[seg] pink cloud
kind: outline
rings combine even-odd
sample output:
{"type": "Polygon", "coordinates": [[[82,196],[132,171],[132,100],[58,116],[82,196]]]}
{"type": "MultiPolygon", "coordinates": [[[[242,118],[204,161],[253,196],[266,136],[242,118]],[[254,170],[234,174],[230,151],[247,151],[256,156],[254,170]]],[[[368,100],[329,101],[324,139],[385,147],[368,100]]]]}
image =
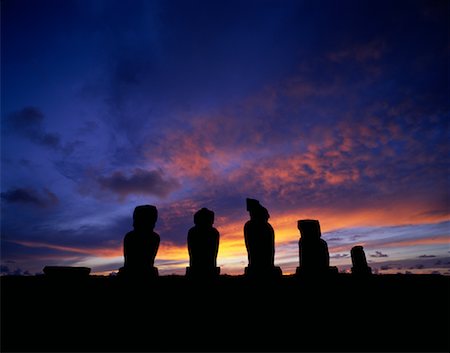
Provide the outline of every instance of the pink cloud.
{"type": "Polygon", "coordinates": [[[44,248],[62,251],[65,252],[70,252],[79,254],[92,255],[103,257],[114,257],[123,255],[121,248],[113,247],[115,248],[90,248],[74,247],[58,245],[53,244],[49,243],[29,241],[11,241],[10,242],[14,243],[28,247],[35,248],[44,248]]]}

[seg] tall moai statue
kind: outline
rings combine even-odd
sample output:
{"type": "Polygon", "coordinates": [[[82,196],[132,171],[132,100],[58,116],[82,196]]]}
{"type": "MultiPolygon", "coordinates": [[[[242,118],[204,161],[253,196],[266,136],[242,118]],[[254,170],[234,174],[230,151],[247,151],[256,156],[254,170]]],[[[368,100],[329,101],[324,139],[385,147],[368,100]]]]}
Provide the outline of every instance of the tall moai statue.
{"type": "Polygon", "coordinates": [[[154,277],[158,276],[158,269],[154,266],[154,262],[160,243],[160,236],[154,230],[158,216],[157,208],[152,205],[142,205],[135,208],[133,214],[133,230],[129,232],[125,235],[123,244],[124,258],[124,266],[119,271],[119,275],[123,275],[135,277],[154,277]]]}
{"type": "Polygon", "coordinates": [[[252,277],[266,277],[281,276],[282,272],[280,267],[274,265],[275,245],[275,239],[273,227],[268,223],[270,216],[266,208],[261,205],[258,200],[247,198],[246,203],[247,210],[250,215],[250,220],[245,223],[244,228],[244,235],[245,243],[248,255],[248,267],[245,268],[245,275],[252,277]]]}
{"type": "Polygon", "coordinates": [[[217,229],[213,227],[214,221],[214,212],[206,208],[202,208],[194,214],[194,224],[196,225],[189,230],[187,239],[188,245],[188,249],[190,260],[189,264],[190,266],[186,268],[186,276],[193,278],[210,278],[220,274],[220,267],[217,267],[217,256],[218,252],[220,235],[217,229]]]}
{"type": "Polygon", "coordinates": [[[338,268],[329,266],[330,260],[327,243],[321,237],[320,225],[318,220],[298,220],[298,226],[301,236],[299,243],[299,263],[300,265],[297,269],[297,274],[319,274],[336,273],[338,268]]]}
{"type": "Polygon", "coordinates": [[[352,267],[351,270],[352,274],[359,275],[368,275],[372,274],[372,270],[371,269],[368,265],[366,258],[365,253],[362,246],[354,246],[351,250],[352,267]]]}

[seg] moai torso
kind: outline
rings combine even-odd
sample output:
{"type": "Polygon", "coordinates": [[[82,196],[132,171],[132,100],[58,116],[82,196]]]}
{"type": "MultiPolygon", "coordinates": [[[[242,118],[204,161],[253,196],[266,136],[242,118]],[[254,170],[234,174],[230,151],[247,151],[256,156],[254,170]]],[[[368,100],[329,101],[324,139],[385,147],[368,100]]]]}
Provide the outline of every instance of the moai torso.
{"type": "Polygon", "coordinates": [[[275,251],[274,242],[274,231],[272,227],[268,222],[256,220],[249,220],[244,227],[244,234],[248,255],[249,266],[266,268],[267,267],[274,267],[274,255],[275,251]]]}
{"type": "Polygon", "coordinates": [[[126,234],[123,241],[124,261],[124,270],[128,273],[142,273],[150,271],[155,272],[154,263],[157,252],[159,248],[160,241],[160,237],[154,230],[155,224],[157,220],[157,210],[155,206],[149,205],[136,206],[133,215],[133,224],[134,230],[126,234]]]}
{"type": "Polygon", "coordinates": [[[219,243],[219,233],[216,228],[213,227],[214,221],[214,212],[206,208],[202,208],[194,214],[194,222],[195,226],[190,229],[188,233],[188,249],[190,261],[189,263],[190,267],[187,268],[187,275],[191,276],[204,275],[210,275],[219,274],[220,270],[217,266],[217,258],[219,243]]]}
{"type": "Polygon", "coordinates": [[[213,227],[208,227],[194,226],[189,230],[188,237],[188,248],[190,259],[190,266],[193,268],[214,268],[216,267],[219,242],[219,232],[213,227]]]}
{"type": "Polygon", "coordinates": [[[250,220],[244,225],[244,235],[245,243],[248,255],[248,268],[252,271],[262,272],[275,269],[274,263],[275,245],[275,241],[274,230],[268,221],[270,216],[266,208],[261,205],[258,200],[246,198],[247,210],[250,216],[250,220]]]}
{"type": "Polygon", "coordinates": [[[322,239],[320,239],[321,235],[319,222],[316,220],[300,220],[298,223],[298,229],[300,230],[301,236],[299,243],[299,256],[300,268],[303,270],[312,272],[316,271],[329,270],[329,255],[327,243],[322,239]]]}
{"type": "Polygon", "coordinates": [[[362,246],[355,246],[351,249],[352,269],[352,273],[359,274],[367,273],[371,273],[371,268],[368,266],[366,258],[365,253],[362,246]]]}
{"type": "Polygon", "coordinates": [[[128,268],[137,269],[135,270],[149,268],[154,267],[154,261],[159,247],[160,239],[159,235],[152,231],[146,232],[134,230],[126,234],[124,241],[124,252],[125,262],[124,266],[128,268]]]}

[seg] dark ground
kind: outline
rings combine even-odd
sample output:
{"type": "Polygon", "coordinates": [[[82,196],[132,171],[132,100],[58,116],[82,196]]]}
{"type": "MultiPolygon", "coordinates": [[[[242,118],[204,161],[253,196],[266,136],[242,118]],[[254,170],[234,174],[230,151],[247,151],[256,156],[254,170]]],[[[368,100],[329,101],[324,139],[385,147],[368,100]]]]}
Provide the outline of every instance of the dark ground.
{"type": "Polygon", "coordinates": [[[45,276],[27,277],[1,277],[1,351],[202,351],[427,351],[449,352],[449,299],[450,277],[435,275],[374,275],[369,278],[359,280],[349,275],[339,274],[320,281],[284,276],[278,280],[256,283],[239,276],[222,276],[214,283],[200,285],[180,276],[163,276],[145,283],[126,282],[123,278],[90,276],[79,280],[49,278],[45,276]]]}

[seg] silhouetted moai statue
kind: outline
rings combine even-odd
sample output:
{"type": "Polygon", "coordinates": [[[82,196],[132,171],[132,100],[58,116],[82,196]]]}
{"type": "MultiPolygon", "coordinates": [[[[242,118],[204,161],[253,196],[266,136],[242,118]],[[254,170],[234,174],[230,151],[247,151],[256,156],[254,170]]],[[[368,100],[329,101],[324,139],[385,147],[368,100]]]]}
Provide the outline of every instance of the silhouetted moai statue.
{"type": "Polygon", "coordinates": [[[217,257],[219,245],[219,233],[216,228],[213,227],[214,219],[214,212],[206,208],[202,208],[194,214],[194,222],[195,226],[190,229],[188,233],[188,248],[190,259],[190,266],[186,268],[186,275],[193,278],[208,278],[216,276],[220,274],[220,267],[217,267],[217,257]]]}
{"type": "Polygon", "coordinates": [[[154,266],[154,262],[160,243],[160,236],[154,230],[158,215],[157,208],[152,205],[143,205],[136,207],[133,213],[133,225],[134,229],[125,235],[123,244],[124,256],[124,266],[119,270],[119,274],[133,276],[158,276],[158,269],[154,266]]]}
{"type": "Polygon", "coordinates": [[[273,228],[268,222],[270,216],[266,208],[261,205],[258,200],[251,199],[247,198],[246,201],[247,210],[250,215],[250,220],[245,223],[244,230],[244,235],[248,256],[248,267],[245,268],[245,274],[248,276],[262,277],[269,276],[281,276],[282,273],[280,267],[274,266],[275,245],[274,232],[273,228]]]}
{"type": "Polygon", "coordinates": [[[365,253],[362,246],[354,246],[351,250],[351,255],[352,263],[353,267],[351,269],[352,273],[356,275],[370,275],[372,272],[371,268],[368,266],[366,258],[365,253]]]}
{"type": "Polygon", "coordinates": [[[317,274],[336,273],[338,268],[329,266],[329,255],[327,243],[321,237],[320,225],[318,220],[298,220],[298,228],[300,231],[301,237],[299,241],[299,261],[300,265],[297,269],[297,274],[317,274]]]}

